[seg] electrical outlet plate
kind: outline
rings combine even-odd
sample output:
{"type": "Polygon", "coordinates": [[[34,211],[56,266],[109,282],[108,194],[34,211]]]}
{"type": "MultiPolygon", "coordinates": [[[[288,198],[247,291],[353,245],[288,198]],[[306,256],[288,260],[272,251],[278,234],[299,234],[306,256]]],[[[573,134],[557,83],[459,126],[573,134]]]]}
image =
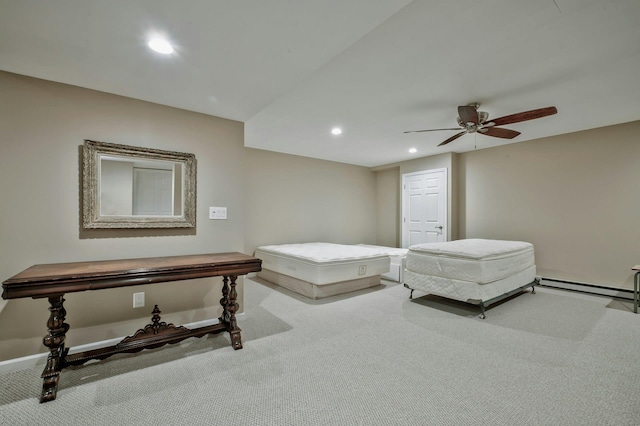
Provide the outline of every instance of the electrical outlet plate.
{"type": "Polygon", "coordinates": [[[366,272],[366,265],[360,265],[359,267],[358,274],[360,275],[364,275],[366,272]]]}
{"type": "Polygon", "coordinates": [[[133,308],[145,307],[145,294],[144,292],[140,292],[138,293],[134,293],[133,296],[133,308]]]}

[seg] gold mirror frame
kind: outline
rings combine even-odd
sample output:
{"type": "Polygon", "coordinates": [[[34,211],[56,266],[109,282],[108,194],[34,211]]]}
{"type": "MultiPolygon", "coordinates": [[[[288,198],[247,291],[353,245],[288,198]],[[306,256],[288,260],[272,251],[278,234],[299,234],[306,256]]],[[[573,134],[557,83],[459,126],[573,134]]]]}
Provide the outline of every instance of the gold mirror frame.
{"type": "Polygon", "coordinates": [[[85,140],[83,147],[83,165],[82,176],[83,198],[82,202],[83,222],[83,229],[93,229],[158,228],[192,228],[196,226],[196,159],[194,154],[160,150],[87,140],[85,140]],[[149,161],[157,160],[181,163],[184,171],[183,188],[182,194],[183,198],[182,215],[176,216],[112,215],[114,216],[101,215],[100,200],[100,161],[102,156],[112,156],[149,161]]]}

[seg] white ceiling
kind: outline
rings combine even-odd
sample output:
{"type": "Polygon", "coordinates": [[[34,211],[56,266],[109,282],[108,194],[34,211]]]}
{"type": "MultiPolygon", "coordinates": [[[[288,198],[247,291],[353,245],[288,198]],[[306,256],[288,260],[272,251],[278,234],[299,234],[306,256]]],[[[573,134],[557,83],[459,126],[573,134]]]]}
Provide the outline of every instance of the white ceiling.
{"type": "Polygon", "coordinates": [[[0,69],[12,72],[102,91],[245,122],[245,146],[372,167],[453,150],[460,152],[626,122],[640,120],[640,0],[138,0],[0,0],[0,69]],[[443,147],[436,146],[456,131],[404,134],[405,130],[456,127],[457,106],[479,101],[492,118],[551,105],[558,107],[558,115],[506,126],[523,134],[510,141],[470,133],[443,147]],[[175,55],[161,56],[146,48],[146,39],[152,32],[166,35],[177,46],[175,55]],[[329,133],[333,126],[342,126],[343,134],[335,137],[329,133]],[[411,146],[419,151],[410,155],[411,146]]]}

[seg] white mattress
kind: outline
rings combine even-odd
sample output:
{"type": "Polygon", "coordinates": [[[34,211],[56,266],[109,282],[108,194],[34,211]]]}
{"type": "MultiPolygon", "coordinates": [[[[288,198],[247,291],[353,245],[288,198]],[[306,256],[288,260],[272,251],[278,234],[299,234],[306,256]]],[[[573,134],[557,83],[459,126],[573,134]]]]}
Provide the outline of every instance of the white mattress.
{"type": "Polygon", "coordinates": [[[378,251],[383,254],[393,257],[403,257],[407,255],[408,249],[404,248],[398,248],[382,246],[362,244],[358,244],[359,247],[364,247],[374,249],[378,251]]]}
{"type": "Polygon", "coordinates": [[[393,281],[403,283],[403,274],[405,266],[405,260],[408,249],[404,248],[397,248],[373,245],[359,244],[359,246],[372,248],[378,250],[382,253],[389,255],[391,260],[389,272],[382,274],[382,278],[393,281]]]}
{"type": "Polygon", "coordinates": [[[317,285],[324,285],[338,282],[365,278],[383,274],[388,272],[390,268],[390,257],[376,249],[358,246],[316,242],[312,243],[272,245],[258,247],[255,252],[255,257],[262,259],[262,269],[282,274],[317,285]]]}
{"type": "Polygon", "coordinates": [[[481,284],[479,283],[416,273],[409,270],[405,270],[404,281],[409,288],[427,293],[449,298],[460,301],[478,304],[482,301],[487,301],[521,287],[534,281],[536,273],[536,266],[530,266],[524,270],[507,277],[489,283],[481,284]]]}
{"type": "MultiPolygon", "coordinates": [[[[418,274],[448,279],[472,282],[482,284],[504,279],[525,270],[535,266],[534,252],[533,245],[528,242],[479,239],[467,239],[440,243],[427,243],[410,246],[406,259],[406,270],[418,274]]],[[[405,274],[405,283],[407,278],[405,274]]]]}

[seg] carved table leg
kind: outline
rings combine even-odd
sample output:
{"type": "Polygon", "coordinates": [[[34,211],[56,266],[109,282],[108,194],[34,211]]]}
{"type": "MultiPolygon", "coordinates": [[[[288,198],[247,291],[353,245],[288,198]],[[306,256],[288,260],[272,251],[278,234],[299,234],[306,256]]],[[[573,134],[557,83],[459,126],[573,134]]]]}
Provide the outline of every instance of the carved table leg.
{"type": "Polygon", "coordinates": [[[228,309],[229,299],[229,288],[228,284],[229,280],[228,276],[223,276],[223,282],[222,293],[223,297],[220,299],[220,303],[223,308],[223,312],[221,317],[219,318],[220,322],[225,324],[229,322],[230,316],[228,309]]]}
{"type": "Polygon", "coordinates": [[[67,351],[64,346],[65,335],[69,328],[69,325],[65,323],[66,311],[63,306],[64,299],[62,294],[57,296],[52,296],[48,298],[50,305],[50,317],[47,324],[49,334],[43,338],[43,344],[51,350],[41,377],[43,378],[43,387],[40,399],[41,403],[53,400],[56,398],[59,376],[63,367],[64,359],[67,351]]]}
{"type": "Polygon", "coordinates": [[[242,348],[241,333],[241,329],[237,326],[237,322],[235,314],[239,307],[240,306],[236,303],[237,297],[236,284],[237,276],[224,276],[223,281],[223,290],[222,288],[223,298],[219,301],[223,307],[223,314],[220,319],[226,326],[230,334],[232,347],[237,350],[242,348]],[[228,287],[228,283],[230,280],[230,287],[228,287]]]}

